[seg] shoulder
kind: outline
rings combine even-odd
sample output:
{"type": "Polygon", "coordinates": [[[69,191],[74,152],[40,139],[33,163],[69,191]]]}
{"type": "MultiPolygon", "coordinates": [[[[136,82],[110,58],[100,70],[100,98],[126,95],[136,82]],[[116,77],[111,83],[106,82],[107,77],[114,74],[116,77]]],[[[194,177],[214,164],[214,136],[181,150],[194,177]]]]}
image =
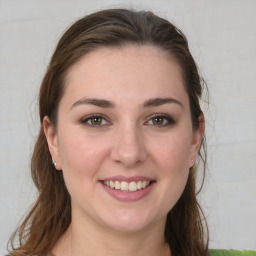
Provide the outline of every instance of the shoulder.
{"type": "Polygon", "coordinates": [[[211,249],[210,251],[210,255],[213,256],[256,256],[256,251],[249,251],[243,250],[245,251],[232,250],[216,249],[211,249]]]}

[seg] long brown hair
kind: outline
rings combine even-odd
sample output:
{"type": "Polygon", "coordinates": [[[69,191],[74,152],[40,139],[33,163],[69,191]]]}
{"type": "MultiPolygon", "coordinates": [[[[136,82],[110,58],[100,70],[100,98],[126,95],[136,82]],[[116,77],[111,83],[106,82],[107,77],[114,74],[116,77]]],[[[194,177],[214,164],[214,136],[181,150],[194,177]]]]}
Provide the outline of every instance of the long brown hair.
{"type": "MultiPolygon", "coordinates": [[[[38,198],[34,205],[19,228],[10,239],[12,250],[9,255],[44,255],[51,251],[58,240],[68,228],[71,222],[71,199],[65,185],[61,171],[56,171],[51,163],[51,157],[42,126],[43,118],[48,115],[52,124],[57,125],[57,114],[59,103],[65,91],[65,77],[69,69],[87,53],[101,47],[121,47],[127,45],[150,45],[160,48],[173,58],[179,65],[181,69],[185,88],[189,98],[193,129],[199,129],[199,117],[202,112],[199,102],[202,95],[203,81],[199,75],[197,67],[188,47],[188,43],[184,34],[176,27],[168,21],[155,15],[151,12],[129,10],[123,9],[109,9],[94,13],[75,22],[64,34],[60,40],[52,57],[41,85],[39,97],[39,107],[41,126],[34,150],[31,163],[31,172],[33,180],[38,190],[38,198]],[[16,248],[14,242],[17,236],[19,244],[16,248]]],[[[165,238],[172,251],[172,255],[208,255],[208,231],[205,219],[197,200],[196,181],[197,166],[193,166],[190,171],[189,177],[183,194],[172,210],[168,213],[165,231],[165,238]]],[[[199,155],[203,163],[203,177],[205,173],[205,142],[203,138],[199,155]]]]}

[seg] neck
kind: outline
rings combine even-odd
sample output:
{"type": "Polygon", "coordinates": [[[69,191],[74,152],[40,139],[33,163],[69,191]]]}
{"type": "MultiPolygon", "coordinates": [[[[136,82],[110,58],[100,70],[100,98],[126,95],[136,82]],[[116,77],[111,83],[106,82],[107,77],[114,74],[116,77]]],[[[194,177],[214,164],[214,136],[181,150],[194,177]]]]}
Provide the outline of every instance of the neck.
{"type": "Polygon", "coordinates": [[[55,247],[52,253],[56,256],[93,256],[99,256],[103,255],[108,256],[115,256],[119,255],[126,256],[134,256],[132,255],[141,256],[154,256],[156,255],[167,256],[171,255],[169,247],[165,241],[164,233],[165,221],[159,222],[145,229],[134,232],[122,232],[108,229],[108,228],[100,226],[91,225],[87,221],[86,225],[81,225],[81,222],[72,221],[71,225],[55,247]]]}

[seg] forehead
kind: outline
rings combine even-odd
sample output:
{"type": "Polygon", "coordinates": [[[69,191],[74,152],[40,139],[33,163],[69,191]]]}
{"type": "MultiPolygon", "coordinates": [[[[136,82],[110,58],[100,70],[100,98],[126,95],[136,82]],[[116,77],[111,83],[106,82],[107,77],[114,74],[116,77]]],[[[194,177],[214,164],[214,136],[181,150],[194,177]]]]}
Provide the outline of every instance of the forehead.
{"type": "Polygon", "coordinates": [[[71,67],[67,74],[66,81],[66,87],[64,97],[69,96],[75,99],[83,97],[106,97],[115,100],[131,99],[135,100],[144,98],[169,96],[179,98],[186,97],[186,93],[184,88],[183,81],[179,65],[173,60],[169,54],[158,48],[153,46],[127,46],[119,48],[100,48],[84,56],[75,64],[71,67]]]}

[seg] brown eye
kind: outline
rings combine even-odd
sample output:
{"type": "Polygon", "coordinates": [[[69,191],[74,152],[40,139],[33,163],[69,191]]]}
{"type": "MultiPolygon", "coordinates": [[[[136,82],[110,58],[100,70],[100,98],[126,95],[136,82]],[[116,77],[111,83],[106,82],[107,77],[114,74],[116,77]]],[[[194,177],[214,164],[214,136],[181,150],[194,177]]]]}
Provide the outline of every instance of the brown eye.
{"type": "Polygon", "coordinates": [[[100,117],[94,117],[90,119],[91,124],[94,125],[101,125],[102,123],[102,118],[100,117]]]}
{"type": "Polygon", "coordinates": [[[80,121],[84,125],[86,125],[90,127],[100,127],[110,124],[105,118],[100,115],[92,115],[87,117],[80,121]]]}
{"type": "Polygon", "coordinates": [[[156,126],[161,128],[162,127],[170,126],[174,124],[175,124],[175,123],[174,119],[170,116],[166,115],[164,115],[158,114],[160,115],[156,115],[151,118],[146,124],[149,125],[156,126]]]}
{"type": "Polygon", "coordinates": [[[164,118],[162,117],[156,117],[152,119],[152,123],[155,125],[163,125],[164,121],[164,118]]]}

